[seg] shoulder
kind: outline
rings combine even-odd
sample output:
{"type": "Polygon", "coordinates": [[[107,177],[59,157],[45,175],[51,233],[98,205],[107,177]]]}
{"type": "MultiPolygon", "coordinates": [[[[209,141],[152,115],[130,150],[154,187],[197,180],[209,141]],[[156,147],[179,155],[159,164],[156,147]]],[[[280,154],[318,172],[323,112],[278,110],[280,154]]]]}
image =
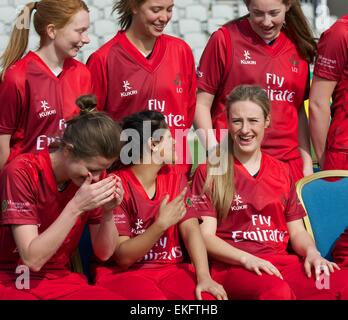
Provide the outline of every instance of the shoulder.
{"type": "Polygon", "coordinates": [[[164,41],[170,48],[181,49],[187,52],[192,53],[192,49],[191,48],[184,40],[170,35],[164,34],[160,37],[162,37],[162,41],[164,41]]]}
{"type": "Polygon", "coordinates": [[[29,60],[24,57],[25,58],[23,58],[19,60],[8,68],[5,73],[4,80],[1,82],[6,84],[9,85],[19,86],[24,83],[26,79],[27,67],[29,60]]]}
{"type": "Polygon", "coordinates": [[[107,58],[110,51],[112,47],[116,45],[118,41],[118,34],[101,46],[99,49],[92,53],[88,60],[92,59],[90,58],[96,59],[103,60],[107,58]]]}
{"type": "Polygon", "coordinates": [[[34,154],[22,154],[17,157],[8,163],[1,172],[1,176],[8,180],[13,180],[16,184],[19,180],[23,181],[27,181],[28,183],[32,184],[32,182],[37,180],[36,178],[40,169],[39,168],[34,154]]]}
{"type": "Polygon", "coordinates": [[[343,39],[347,40],[348,38],[348,15],[337,20],[329,29],[324,32],[323,33],[320,38],[320,43],[326,40],[326,39],[331,42],[336,40],[336,42],[341,40],[343,39]]]}
{"type": "Polygon", "coordinates": [[[265,165],[270,174],[271,174],[280,178],[278,179],[285,178],[286,180],[291,177],[290,176],[290,172],[289,165],[267,154],[264,153],[262,154],[265,165]]]}

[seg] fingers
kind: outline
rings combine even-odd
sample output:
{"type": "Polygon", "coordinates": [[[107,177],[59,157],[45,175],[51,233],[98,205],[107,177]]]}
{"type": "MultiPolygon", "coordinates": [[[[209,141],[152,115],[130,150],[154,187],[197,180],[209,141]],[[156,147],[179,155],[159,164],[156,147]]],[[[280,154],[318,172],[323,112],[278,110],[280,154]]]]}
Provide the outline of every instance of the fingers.
{"type": "Polygon", "coordinates": [[[197,300],[202,300],[202,290],[200,288],[196,288],[196,296],[197,300]]]}
{"type": "Polygon", "coordinates": [[[312,277],[311,276],[311,264],[306,260],[304,264],[304,266],[305,272],[308,278],[312,277]]]}

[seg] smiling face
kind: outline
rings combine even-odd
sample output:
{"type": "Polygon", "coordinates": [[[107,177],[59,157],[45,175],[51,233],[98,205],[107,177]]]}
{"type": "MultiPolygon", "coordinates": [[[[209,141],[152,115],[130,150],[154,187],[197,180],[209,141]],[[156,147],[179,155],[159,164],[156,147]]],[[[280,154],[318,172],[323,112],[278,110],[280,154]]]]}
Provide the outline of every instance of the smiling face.
{"type": "Polygon", "coordinates": [[[148,0],[138,7],[133,9],[132,23],[131,27],[135,28],[139,32],[144,36],[150,38],[156,38],[162,34],[166,26],[172,17],[172,12],[174,4],[172,0],[148,0]]]}
{"type": "Polygon", "coordinates": [[[238,101],[231,104],[229,108],[229,132],[233,141],[234,152],[238,159],[238,155],[247,156],[251,156],[260,151],[262,141],[264,136],[265,130],[269,125],[270,121],[270,117],[268,115],[266,118],[262,109],[259,105],[251,101],[247,100],[248,101],[238,101]]]}
{"type": "Polygon", "coordinates": [[[289,8],[289,6],[285,5],[282,0],[250,0],[248,6],[247,5],[250,15],[249,20],[252,28],[263,40],[267,41],[271,41],[276,38],[279,34],[282,28],[285,21],[285,15],[289,8]]]}
{"type": "Polygon", "coordinates": [[[81,10],[76,13],[64,27],[60,29],[56,29],[55,33],[54,44],[56,49],[60,56],[65,58],[70,57],[75,57],[80,49],[86,44],[90,42],[87,31],[90,25],[89,14],[86,10],[81,10]]]}

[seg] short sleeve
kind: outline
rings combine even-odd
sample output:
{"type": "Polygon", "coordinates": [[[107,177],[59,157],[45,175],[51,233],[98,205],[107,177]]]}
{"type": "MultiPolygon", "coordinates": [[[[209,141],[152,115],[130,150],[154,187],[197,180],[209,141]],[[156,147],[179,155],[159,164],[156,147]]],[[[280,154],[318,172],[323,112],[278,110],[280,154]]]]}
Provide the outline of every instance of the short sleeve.
{"type": "Polygon", "coordinates": [[[194,207],[201,217],[205,216],[218,217],[209,195],[207,193],[203,193],[203,188],[205,183],[206,177],[206,165],[200,165],[196,170],[193,178],[192,189],[192,202],[194,207]]]}
{"type": "Polygon", "coordinates": [[[122,202],[120,206],[117,207],[114,211],[114,221],[120,236],[127,236],[131,237],[132,236],[131,229],[131,223],[129,213],[127,209],[127,205],[128,199],[125,197],[122,202]]]}
{"type": "Polygon", "coordinates": [[[348,64],[348,29],[346,25],[347,24],[336,22],[336,24],[328,30],[323,33],[318,44],[318,58],[317,58],[314,70],[314,74],[319,77],[329,80],[334,81],[338,81],[341,77],[344,71],[348,64]]]}
{"type": "Polygon", "coordinates": [[[201,58],[197,72],[197,87],[202,90],[210,94],[215,95],[220,87],[220,83],[223,79],[226,66],[226,43],[224,34],[221,28],[212,34],[205,48],[201,58]]]}
{"type": "Polygon", "coordinates": [[[6,74],[4,80],[0,84],[0,134],[6,134],[13,135],[17,130],[19,125],[18,123],[21,117],[21,109],[23,102],[23,98],[21,90],[19,87],[18,82],[12,74],[10,69],[6,74]]]}
{"type": "Polygon", "coordinates": [[[292,221],[301,219],[306,216],[305,210],[299,200],[296,192],[296,188],[294,183],[291,183],[289,197],[286,207],[285,212],[285,217],[287,222],[291,222],[292,221]]]}
{"type": "Polygon", "coordinates": [[[87,62],[87,66],[90,71],[91,75],[92,83],[92,92],[96,95],[97,99],[97,105],[99,110],[104,110],[105,108],[107,93],[107,81],[106,70],[107,66],[106,65],[105,58],[98,54],[98,52],[94,52],[89,58],[87,62]]]}
{"type": "Polygon", "coordinates": [[[31,163],[16,162],[15,166],[10,164],[2,172],[0,182],[1,213],[0,222],[1,225],[23,225],[21,224],[38,225],[41,223],[38,215],[37,208],[36,190],[35,181],[37,180],[33,174],[34,170],[30,170],[32,165],[31,163]]]}

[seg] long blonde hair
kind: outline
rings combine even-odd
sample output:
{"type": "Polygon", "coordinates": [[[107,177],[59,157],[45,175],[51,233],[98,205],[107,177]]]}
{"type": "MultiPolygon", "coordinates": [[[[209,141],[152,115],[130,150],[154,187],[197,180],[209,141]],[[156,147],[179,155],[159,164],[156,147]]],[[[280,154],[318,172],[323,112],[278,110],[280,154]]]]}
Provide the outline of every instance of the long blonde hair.
{"type": "MultiPolygon", "coordinates": [[[[219,163],[220,170],[224,174],[216,174],[217,165],[208,160],[207,173],[207,177],[203,188],[203,192],[207,192],[209,195],[218,214],[218,220],[220,221],[227,217],[234,195],[235,188],[233,164],[234,160],[233,151],[233,143],[231,135],[227,134],[222,143],[215,148],[216,155],[221,159],[219,163]]],[[[271,103],[267,96],[266,92],[258,86],[252,85],[241,85],[236,87],[235,87],[227,97],[226,102],[227,119],[229,119],[229,114],[231,106],[236,102],[241,101],[250,101],[260,106],[263,112],[265,121],[270,116],[271,110],[271,103]]]]}
{"type": "Polygon", "coordinates": [[[40,37],[40,48],[42,47],[46,38],[46,27],[50,24],[54,24],[59,29],[63,28],[68,23],[72,16],[81,10],[90,11],[84,1],[80,0],[43,0],[36,2],[31,2],[26,5],[16,18],[16,22],[10,37],[7,47],[1,57],[1,79],[3,80],[6,70],[21,58],[27,49],[29,37],[29,26],[33,10],[36,10],[33,19],[34,28],[40,37]],[[23,25],[23,18],[27,23],[29,25],[23,25]]]}

